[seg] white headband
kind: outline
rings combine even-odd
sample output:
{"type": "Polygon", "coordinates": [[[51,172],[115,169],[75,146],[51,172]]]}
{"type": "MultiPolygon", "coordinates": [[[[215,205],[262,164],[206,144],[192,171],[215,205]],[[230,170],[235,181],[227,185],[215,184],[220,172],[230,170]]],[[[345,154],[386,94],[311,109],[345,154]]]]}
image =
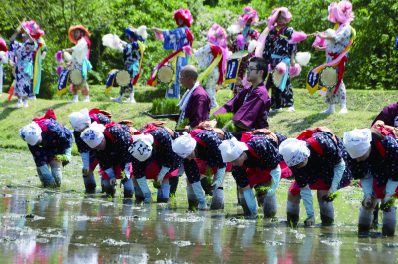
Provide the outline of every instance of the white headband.
{"type": "Polygon", "coordinates": [[[288,138],[280,144],[279,148],[279,152],[283,157],[284,160],[289,167],[295,166],[296,165],[302,162],[307,158],[310,156],[310,151],[307,146],[305,141],[296,139],[294,138],[288,138]]]}
{"type": "Polygon", "coordinates": [[[141,162],[146,160],[151,156],[153,148],[152,145],[154,141],[154,139],[152,135],[148,134],[139,134],[137,135],[133,135],[132,137],[133,141],[130,147],[129,146],[129,151],[132,156],[141,162]]]}
{"type": "Polygon", "coordinates": [[[191,153],[195,150],[196,146],[196,140],[193,138],[192,138],[190,134],[184,134],[172,141],[172,148],[174,152],[178,155],[183,158],[185,158],[191,153]]]}
{"type": "Polygon", "coordinates": [[[91,120],[89,114],[89,112],[87,108],[86,108],[84,109],[83,109],[78,112],[73,112],[73,113],[69,115],[70,119],[69,121],[74,131],[80,131],[84,129],[89,126],[90,126],[91,120]]]}
{"type": "Polygon", "coordinates": [[[101,142],[104,137],[103,131],[105,130],[105,126],[104,125],[93,122],[90,126],[90,127],[86,129],[82,132],[80,136],[83,141],[91,148],[94,148],[98,146],[101,142]]]}
{"type": "Polygon", "coordinates": [[[247,145],[243,142],[239,142],[234,136],[231,140],[224,140],[219,147],[219,148],[221,152],[222,158],[224,162],[230,162],[236,160],[244,151],[248,150],[248,149],[247,145]]]}
{"type": "Polygon", "coordinates": [[[39,140],[41,136],[42,130],[39,125],[35,122],[33,122],[28,125],[20,129],[20,137],[30,145],[32,146],[36,145],[39,140]]]}
{"type": "Polygon", "coordinates": [[[360,130],[356,129],[354,130],[349,132],[345,132],[344,135],[343,139],[343,143],[349,154],[353,159],[361,157],[368,151],[370,147],[370,143],[372,140],[371,132],[370,129],[362,129],[360,130]]]}

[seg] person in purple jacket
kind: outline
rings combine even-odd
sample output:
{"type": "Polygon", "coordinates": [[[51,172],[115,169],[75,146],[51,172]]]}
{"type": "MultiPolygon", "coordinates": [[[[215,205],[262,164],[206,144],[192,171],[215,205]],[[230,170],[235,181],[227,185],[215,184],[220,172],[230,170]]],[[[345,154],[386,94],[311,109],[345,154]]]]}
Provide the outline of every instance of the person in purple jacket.
{"type": "Polygon", "coordinates": [[[231,121],[241,130],[268,128],[268,122],[267,120],[271,104],[271,100],[266,87],[268,79],[268,66],[262,58],[255,57],[251,59],[247,71],[247,80],[252,83],[252,87],[246,87],[233,98],[213,114],[214,116],[232,111],[235,114],[231,121]]]}
{"type": "Polygon", "coordinates": [[[383,121],[385,125],[394,127],[398,128],[398,101],[397,103],[391,104],[384,107],[383,109],[375,119],[372,124],[372,127],[374,123],[379,120],[383,121]]]}
{"type": "Polygon", "coordinates": [[[181,85],[187,88],[187,90],[183,96],[179,104],[180,108],[180,114],[179,118],[177,122],[177,126],[184,121],[185,117],[189,119],[188,125],[185,129],[189,132],[194,128],[200,123],[204,121],[208,120],[210,111],[211,101],[209,96],[205,90],[204,90],[199,82],[197,82],[198,74],[197,69],[191,65],[187,65],[182,68],[180,72],[180,79],[181,85]]]}

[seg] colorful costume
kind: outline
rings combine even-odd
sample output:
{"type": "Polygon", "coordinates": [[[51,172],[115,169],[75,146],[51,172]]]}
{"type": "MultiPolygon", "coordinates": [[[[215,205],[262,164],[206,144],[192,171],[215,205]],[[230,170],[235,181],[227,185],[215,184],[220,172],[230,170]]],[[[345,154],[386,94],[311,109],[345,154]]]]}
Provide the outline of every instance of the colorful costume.
{"type": "MultiPolygon", "coordinates": [[[[206,175],[209,168],[212,174],[216,175],[214,183],[215,190],[213,193],[212,209],[221,209],[224,205],[224,193],[222,184],[226,171],[230,171],[231,165],[224,162],[223,161],[219,147],[222,142],[217,132],[206,130],[198,129],[188,134],[182,135],[173,141],[173,151],[183,158],[183,166],[188,180],[192,187],[187,187],[187,194],[190,207],[195,200],[199,200],[199,209],[205,209],[207,208],[204,194],[202,188],[201,179],[201,175],[206,175]],[[195,159],[186,159],[193,152],[195,152],[195,159]]],[[[225,133],[224,139],[228,139],[233,136],[229,133],[225,133]]]]}
{"type": "MultiPolygon", "coordinates": [[[[382,199],[382,204],[380,208],[383,210],[383,235],[394,235],[397,219],[396,208],[393,204],[390,208],[383,209],[384,205],[393,197],[398,198],[398,143],[395,137],[388,135],[381,138],[368,129],[349,131],[344,134],[344,144],[348,151],[349,155],[347,164],[353,175],[354,179],[360,179],[365,201],[362,205],[370,206],[365,203],[370,197],[372,201],[376,199],[382,199]],[[361,161],[356,160],[361,158],[361,161]]],[[[373,212],[372,208],[368,209],[361,207],[358,221],[359,232],[369,232],[370,226],[372,222],[373,212]]]]}
{"type": "MultiPolygon", "coordinates": [[[[145,45],[144,45],[147,35],[145,28],[145,26],[142,26],[137,29],[131,26],[129,26],[124,30],[128,37],[133,40],[128,43],[124,44],[120,49],[123,53],[123,60],[125,65],[124,69],[128,71],[131,77],[131,81],[128,87],[120,87],[119,97],[111,99],[114,101],[120,103],[124,93],[130,93],[130,98],[125,102],[131,103],[135,103],[134,94],[134,89],[133,87],[137,82],[139,78],[142,68],[143,59],[144,55],[145,45]]],[[[109,88],[105,91],[107,92],[109,88]]]]}
{"type": "Polygon", "coordinates": [[[157,202],[168,202],[170,191],[170,184],[162,181],[166,179],[177,176],[180,165],[181,167],[182,160],[172,149],[172,141],[174,137],[174,132],[167,128],[161,127],[157,127],[151,124],[148,124],[141,134],[131,136],[133,139],[132,147],[129,149],[132,154],[132,159],[133,173],[139,185],[134,187],[137,199],[145,200],[149,202],[150,195],[144,191],[149,189],[145,180],[152,179],[157,180],[162,186],[158,189],[157,202]],[[152,142],[148,148],[152,148],[150,157],[143,158],[139,150],[135,148],[146,144],[145,141],[152,142]]]}
{"type": "Polygon", "coordinates": [[[23,22],[22,24],[24,28],[28,29],[31,33],[31,37],[37,41],[38,47],[35,56],[34,68],[33,85],[29,95],[31,100],[32,99],[36,99],[35,95],[39,93],[41,81],[42,61],[45,57],[47,50],[48,50],[44,40],[42,37],[45,34],[43,30],[41,30],[39,26],[36,22],[32,20],[32,21],[23,22]]]}
{"type": "Polygon", "coordinates": [[[116,187],[111,184],[111,180],[123,178],[122,182],[124,186],[124,198],[132,198],[133,190],[133,184],[131,178],[131,168],[130,155],[128,150],[131,139],[129,127],[125,125],[117,124],[112,122],[104,126],[104,125],[96,123],[92,123],[89,128],[83,131],[80,136],[83,140],[90,148],[94,149],[105,141],[105,147],[101,150],[94,150],[100,166],[100,172],[103,182],[105,191],[107,195],[114,195],[116,191],[116,187]]]}
{"type": "Polygon", "coordinates": [[[328,20],[334,23],[336,23],[333,29],[327,29],[324,36],[335,39],[333,40],[327,40],[317,37],[313,44],[314,46],[319,45],[325,47],[326,59],[326,63],[312,70],[315,73],[319,73],[325,66],[334,66],[338,74],[338,80],[337,87],[333,88],[327,88],[326,95],[326,101],[329,105],[329,109],[322,113],[334,113],[334,104],[341,104],[341,109],[340,113],[347,113],[346,104],[346,95],[345,86],[343,82],[344,66],[347,61],[347,54],[352,44],[356,34],[355,29],[350,26],[350,22],[354,20],[354,15],[352,11],[352,4],[348,1],[341,1],[338,3],[333,3],[328,7],[329,13],[328,20]]]}
{"type": "Polygon", "coordinates": [[[191,25],[193,21],[190,10],[186,9],[180,9],[174,12],[174,18],[179,28],[172,30],[164,30],[162,38],[164,38],[164,49],[171,49],[176,51],[168,57],[155,67],[150,79],[148,82],[148,85],[152,86],[156,85],[157,81],[156,77],[157,71],[160,67],[167,63],[171,63],[174,71],[174,75],[172,81],[169,85],[166,93],[166,97],[176,98],[180,98],[180,93],[179,74],[182,67],[188,64],[189,55],[191,55],[191,49],[194,38],[190,29],[191,25]],[[179,24],[177,23],[180,17],[184,22],[185,26],[179,24]]]}
{"type": "MultiPolygon", "coordinates": [[[[87,71],[93,68],[89,60],[91,43],[89,39],[91,34],[86,28],[81,25],[77,25],[75,26],[71,26],[68,31],[68,36],[70,41],[74,44],[77,44],[73,48],[71,69],[77,69],[81,70],[83,77],[83,81],[80,85],[76,85],[72,84],[73,91],[75,92],[81,90],[82,95],[86,98],[81,102],[89,102],[89,87],[87,81],[87,71]],[[75,30],[80,30],[83,32],[78,39],[75,39],[72,33],[75,30]]],[[[73,100],[70,102],[78,102],[78,95],[75,95],[73,100]]]]}
{"type": "Polygon", "coordinates": [[[94,171],[96,166],[98,162],[96,155],[96,151],[92,149],[84,142],[80,136],[82,131],[88,127],[94,122],[105,125],[112,122],[108,115],[103,114],[99,109],[92,109],[90,112],[86,109],[82,109],[81,111],[73,113],[69,115],[71,124],[74,131],[73,132],[78,151],[80,153],[83,164],[83,178],[86,190],[86,193],[95,193],[96,185],[94,174],[88,175],[84,175],[84,170],[89,167],[91,171],[94,171]]]}
{"type": "MultiPolygon", "coordinates": [[[[260,34],[258,31],[251,29],[252,26],[259,22],[259,19],[257,15],[257,11],[253,9],[248,5],[244,10],[244,14],[240,15],[238,22],[240,35],[238,35],[231,45],[228,45],[229,50],[233,53],[247,51],[251,54],[240,59],[240,63],[237,75],[237,79],[235,83],[232,83],[232,89],[235,95],[240,91],[246,86],[246,82],[244,79],[246,74],[246,70],[249,64],[249,60],[255,55],[253,51],[260,34]],[[247,25],[249,19],[251,19],[250,25],[247,25]],[[252,41],[255,44],[251,44],[252,41]]],[[[234,31],[233,26],[227,29],[231,33],[238,33],[234,31]]]]}
{"type": "Polygon", "coordinates": [[[50,109],[43,118],[35,118],[33,122],[20,130],[20,135],[22,139],[26,141],[31,152],[38,170],[40,179],[45,187],[52,186],[60,186],[62,179],[62,172],[60,166],[60,162],[54,166],[52,163],[53,160],[58,161],[62,160],[64,164],[71,160],[71,150],[73,139],[72,134],[68,128],[58,123],[52,109],[50,109]],[[51,167],[51,173],[48,167],[49,163],[51,167]],[[61,155],[64,158],[60,158],[61,155]]]}
{"type": "Polygon", "coordinates": [[[264,83],[260,83],[256,88],[250,87],[245,88],[238,93],[236,97],[233,98],[213,114],[214,116],[225,113],[229,112],[233,112],[235,114],[232,120],[241,122],[250,129],[255,128],[255,129],[268,128],[268,122],[267,120],[271,104],[271,99],[270,101],[269,95],[264,83]]]}
{"type": "Polygon", "coordinates": [[[3,83],[3,64],[8,64],[8,49],[6,45],[6,43],[3,38],[0,38],[0,94],[1,94],[3,90],[2,91],[3,83]]]}
{"type": "MultiPolygon", "coordinates": [[[[269,63],[272,71],[279,70],[284,76],[279,87],[276,87],[274,83],[271,84],[272,92],[271,100],[272,104],[271,108],[275,110],[282,110],[281,107],[293,107],[294,102],[292,87],[289,76],[289,66],[291,63],[291,55],[297,52],[296,40],[294,37],[294,30],[290,27],[286,27],[286,25],[279,25],[279,31],[275,28],[278,16],[280,14],[286,19],[286,23],[290,22],[292,15],[285,6],[280,8],[275,8],[272,14],[268,19],[268,29],[269,31],[265,41],[265,45],[263,53],[263,57],[266,62],[269,63]]],[[[294,111],[294,108],[290,108],[289,111],[294,111]]]]}
{"type": "MultiPolygon", "coordinates": [[[[295,178],[295,180],[289,188],[289,197],[300,194],[306,210],[308,219],[314,218],[313,204],[311,190],[320,190],[327,191],[331,189],[335,192],[339,189],[349,185],[352,177],[351,173],[346,164],[348,158],[348,154],[341,139],[329,132],[315,132],[319,130],[308,130],[300,134],[297,139],[287,139],[280,145],[279,149],[286,163],[290,168],[295,178]],[[305,161],[308,158],[307,164],[299,168],[295,166],[305,161]]],[[[321,219],[323,224],[331,224],[334,220],[334,214],[333,203],[325,200],[318,200],[320,209],[321,219]]],[[[299,203],[291,202],[288,197],[287,204],[287,218],[297,225],[299,218],[299,203]]]]}
{"type": "Polygon", "coordinates": [[[185,118],[189,119],[188,127],[194,128],[200,123],[204,121],[208,120],[210,111],[211,100],[208,94],[201,86],[199,82],[197,82],[192,89],[186,91],[181,100],[179,104],[180,108],[180,114],[179,119],[177,123],[177,126],[184,121],[185,118]]]}
{"type": "Polygon", "coordinates": [[[194,56],[198,58],[198,67],[206,70],[199,76],[197,81],[200,82],[206,78],[207,78],[206,86],[206,90],[209,95],[211,99],[211,107],[214,108],[218,107],[216,99],[216,92],[218,87],[222,85],[226,69],[226,62],[229,56],[227,47],[225,39],[226,33],[224,28],[217,24],[213,24],[212,28],[208,31],[208,39],[212,45],[208,44],[202,48],[195,52],[194,56]]]}

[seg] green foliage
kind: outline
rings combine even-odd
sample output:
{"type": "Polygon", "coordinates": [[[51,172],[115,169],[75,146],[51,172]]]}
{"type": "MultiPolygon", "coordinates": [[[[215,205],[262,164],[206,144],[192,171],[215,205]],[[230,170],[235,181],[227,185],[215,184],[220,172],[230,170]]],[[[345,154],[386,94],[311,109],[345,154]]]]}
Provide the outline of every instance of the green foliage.
{"type": "Polygon", "coordinates": [[[256,197],[260,197],[264,195],[270,188],[272,186],[260,186],[256,188],[255,189],[255,195],[256,197]]]}
{"type": "Polygon", "coordinates": [[[393,207],[397,198],[394,196],[385,204],[381,205],[381,209],[384,211],[386,211],[390,209],[392,207],[393,207]]]}
{"type": "Polygon", "coordinates": [[[155,179],[153,181],[153,187],[156,189],[160,189],[161,188],[161,184],[155,179]]]}
{"type": "Polygon", "coordinates": [[[189,123],[189,119],[187,118],[185,118],[181,124],[180,122],[180,125],[176,128],[178,129],[182,129],[186,127],[189,123]]]}
{"type": "Polygon", "coordinates": [[[151,113],[155,115],[168,114],[177,114],[181,111],[179,105],[178,107],[179,99],[173,98],[163,98],[161,99],[154,99],[152,103],[152,107],[150,111],[151,113]]]}
{"type": "Polygon", "coordinates": [[[209,185],[212,185],[213,183],[213,169],[208,167],[206,169],[206,174],[207,180],[209,185]]]}
{"type": "Polygon", "coordinates": [[[69,161],[68,160],[68,159],[66,155],[55,155],[55,159],[61,162],[69,161]]]}
{"type": "Polygon", "coordinates": [[[216,122],[217,120],[216,128],[222,128],[233,118],[234,114],[235,113],[228,112],[230,113],[218,114],[216,117],[215,115],[216,122]]]}

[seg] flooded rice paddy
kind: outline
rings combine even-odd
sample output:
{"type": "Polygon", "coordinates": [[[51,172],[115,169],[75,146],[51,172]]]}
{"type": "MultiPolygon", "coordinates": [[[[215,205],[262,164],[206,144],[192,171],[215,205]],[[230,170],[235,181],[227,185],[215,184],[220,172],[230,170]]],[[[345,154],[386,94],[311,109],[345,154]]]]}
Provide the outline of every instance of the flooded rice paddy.
{"type": "MultiPolygon", "coordinates": [[[[237,207],[232,176],[227,177],[225,210],[188,213],[185,191],[185,183],[181,181],[175,198],[168,204],[137,205],[121,198],[102,198],[100,193],[86,197],[83,192],[83,183],[79,174],[80,165],[76,162],[65,168],[64,180],[61,189],[49,190],[39,188],[39,181],[35,175],[33,161],[28,153],[0,153],[0,263],[198,263],[393,263],[398,263],[397,248],[398,242],[396,237],[381,237],[381,227],[372,232],[371,236],[359,238],[357,232],[358,210],[360,202],[360,189],[350,186],[335,203],[335,225],[331,227],[315,226],[307,229],[302,225],[294,229],[286,224],[285,202],[289,181],[282,182],[277,194],[279,204],[277,220],[261,219],[261,209],[259,207],[260,218],[256,220],[246,220],[241,218],[242,209],[237,207]]],[[[305,209],[301,206],[301,224],[305,218],[305,209]]],[[[316,207],[315,213],[319,224],[319,211],[316,207]]],[[[155,189],[152,196],[156,200],[155,189]]]]}

